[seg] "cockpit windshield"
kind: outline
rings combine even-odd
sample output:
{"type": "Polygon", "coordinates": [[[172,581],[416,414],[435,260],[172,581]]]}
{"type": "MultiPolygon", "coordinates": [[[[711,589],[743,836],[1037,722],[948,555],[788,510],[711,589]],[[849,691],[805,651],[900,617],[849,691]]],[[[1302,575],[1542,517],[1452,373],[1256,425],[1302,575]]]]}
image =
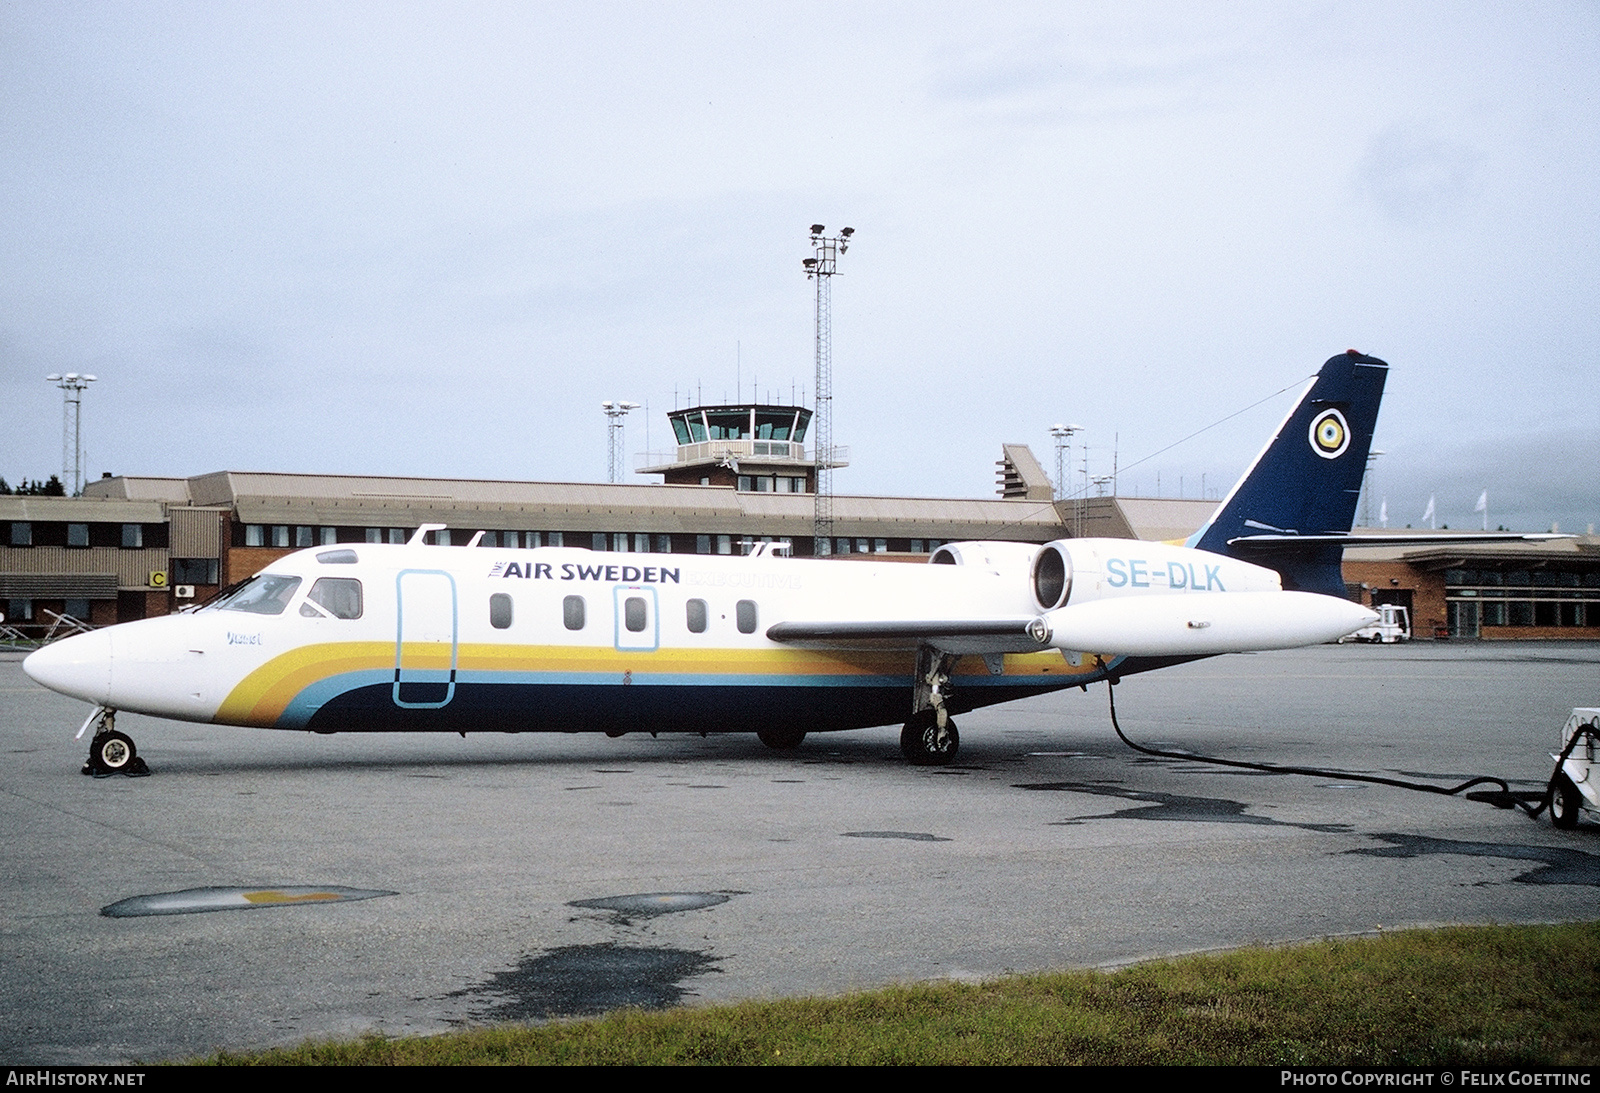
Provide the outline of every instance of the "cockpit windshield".
{"type": "Polygon", "coordinates": [[[259,574],[246,581],[231,593],[210,604],[208,609],[241,611],[266,615],[277,615],[282,613],[301,582],[300,577],[264,574],[259,574]]]}

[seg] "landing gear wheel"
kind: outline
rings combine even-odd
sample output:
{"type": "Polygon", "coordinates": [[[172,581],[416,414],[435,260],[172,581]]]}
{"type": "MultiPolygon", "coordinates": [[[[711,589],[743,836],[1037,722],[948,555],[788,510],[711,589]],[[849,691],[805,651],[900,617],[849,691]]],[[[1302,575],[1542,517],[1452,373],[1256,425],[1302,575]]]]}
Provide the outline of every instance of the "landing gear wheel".
{"type": "Polygon", "coordinates": [[[96,734],[91,741],[89,758],[84,770],[86,774],[110,774],[130,772],[135,764],[144,765],[137,758],[136,748],[131,738],[121,732],[111,731],[96,734]]]}
{"type": "Polygon", "coordinates": [[[805,730],[788,728],[759,729],[757,735],[759,740],[769,748],[782,751],[795,749],[802,743],[806,734],[805,730]]]}
{"type": "Polygon", "coordinates": [[[953,762],[959,750],[959,736],[955,722],[947,719],[943,728],[939,727],[935,711],[927,710],[914,715],[902,729],[900,744],[903,755],[914,766],[943,766],[953,762]]]}
{"type": "Polygon", "coordinates": [[[1580,792],[1564,773],[1557,773],[1550,783],[1550,793],[1549,806],[1552,823],[1558,828],[1571,830],[1576,827],[1578,823],[1581,800],[1580,792]]]}

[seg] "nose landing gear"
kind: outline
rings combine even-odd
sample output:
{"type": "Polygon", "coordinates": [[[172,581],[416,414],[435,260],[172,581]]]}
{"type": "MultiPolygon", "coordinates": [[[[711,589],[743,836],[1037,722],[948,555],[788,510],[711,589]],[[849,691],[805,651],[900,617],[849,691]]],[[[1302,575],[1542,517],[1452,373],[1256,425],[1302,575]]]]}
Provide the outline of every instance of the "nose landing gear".
{"type": "Polygon", "coordinates": [[[90,743],[88,757],[80,773],[101,778],[119,774],[134,777],[146,776],[151,773],[144,760],[138,757],[135,744],[130,737],[114,729],[116,710],[103,709],[99,714],[90,743]]]}

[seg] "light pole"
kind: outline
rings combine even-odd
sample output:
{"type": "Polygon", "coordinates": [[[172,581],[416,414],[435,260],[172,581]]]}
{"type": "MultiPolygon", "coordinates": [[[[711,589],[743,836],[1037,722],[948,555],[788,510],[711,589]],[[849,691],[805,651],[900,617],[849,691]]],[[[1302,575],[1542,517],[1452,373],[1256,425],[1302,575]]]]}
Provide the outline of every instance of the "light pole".
{"type": "MultiPolygon", "coordinates": [[[[1070,460],[1069,453],[1071,436],[1083,428],[1077,424],[1058,424],[1052,426],[1049,431],[1055,442],[1055,463],[1056,467],[1055,488],[1055,499],[1059,501],[1068,498],[1067,470],[1070,460]]],[[[1074,509],[1074,537],[1081,537],[1081,521],[1075,504],[1074,509]]]]}
{"type": "Polygon", "coordinates": [[[832,482],[833,452],[831,409],[832,393],[831,334],[831,279],[837,272],[837,258],[847,251],[854,229],[845,226],[836,237],[827,237],[824,224],[812,224],[810,234],[814,257],[802,260],[807,277],[815,282],[815,405],[812,423],[814,449],[816,454],[813,535],[815,556],[831,555],[833,523],[833,486],[832,482]]]}
{"type": "Polygon", "coordinates": [[[81,400],[83,391],[98,378],[93,375],[70,372],[63,374],[52,373],[45,378],[62,390],[64,395],[63,416],[63,479],[70,496],[80,495],[83,485],[83,451],[81,439],[81,400]]]}
{"type": "Polygon", "coordinates": [[[617,400],[602,402],[602,408],[608,419],[608,480],[614,484],[622,482],[623,466],[625,462],[624,447],[624,419],[631,410],[639,408],[639,404],[628,401],[617,400]]]}

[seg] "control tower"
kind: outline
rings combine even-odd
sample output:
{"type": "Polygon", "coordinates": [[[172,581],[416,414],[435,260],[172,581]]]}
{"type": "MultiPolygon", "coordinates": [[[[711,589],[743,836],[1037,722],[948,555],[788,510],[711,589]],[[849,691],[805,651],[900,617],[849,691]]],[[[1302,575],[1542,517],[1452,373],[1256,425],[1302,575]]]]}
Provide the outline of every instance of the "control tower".
{"type": "MultiPolygon", "coordinates": [[[[665,483],[731,486],[741,491],[813,494],[815,487],[816,457],[804,446],[813,411],[804,407],[764,404],[722,404],[675,410],[668,415],[678,444],[675,452],[646,452],[636,473],[663,475],[665,483]]],[[[835,445],[830,467],[842,467],[848,464],[848,450],[835,445]]]]}

